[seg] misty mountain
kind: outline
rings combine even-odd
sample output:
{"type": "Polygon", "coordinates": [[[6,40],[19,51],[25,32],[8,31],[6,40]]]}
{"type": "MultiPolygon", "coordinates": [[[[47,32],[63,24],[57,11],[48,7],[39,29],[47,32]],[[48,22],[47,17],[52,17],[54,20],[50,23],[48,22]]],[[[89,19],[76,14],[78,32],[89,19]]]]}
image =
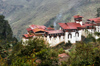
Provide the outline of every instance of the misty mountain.
{"type": "Polygon", "coordinates": [[[100,4],[100,1],[98,0],[0,0],[0,14],[2,14],[6,16],[6,18],[9,22],[12,28],[14,34],[17,38],[22,37],[20,36],[26,32],[26,27],[27,29],[28,25],[33,24],[45,25],[48,26],[53,25],[54,20],[55,21],[60,22],[72,21],[72,16],[76,15],[77,14],[82,15],[84,18],[84,20],[88,18],[96,17],[96,9],[99,8],[100,4]],[[61,15],[59,19],[58,18],[59,15],[61,15]]]}

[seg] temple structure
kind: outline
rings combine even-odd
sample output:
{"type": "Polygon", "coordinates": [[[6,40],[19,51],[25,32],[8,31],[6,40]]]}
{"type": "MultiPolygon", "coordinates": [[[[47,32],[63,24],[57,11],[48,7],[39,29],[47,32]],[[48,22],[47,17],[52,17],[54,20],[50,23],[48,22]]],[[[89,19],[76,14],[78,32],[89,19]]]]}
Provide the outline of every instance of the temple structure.
{"type": "MultiPolygon", "coordinates": [[[[50,45],[51,46],[55,46],[62,42],[68,43],[67,42],[69,41],[74,44],[75,43],[78,41],[81,41],[82,37],[81,39],[82,34],[83,36],[87,36],[85,35],[89,33],[99,32],[100,32],[100,17],[98,18],[96,18],[88,19],[87,22],[82,22],[82,18],[84,17],[77,15],[76,16],[75,14],[74,19],[75,22],[60,23],[57,24],[60,26],[59,30],[55,30],[54,28],[38,25],[30,25],[28,29],[27,27],[27,34],[24,34],[22,39],[23,41],[23,45],[25,45],[25,42],[29,40],[29,38],[33,38],[34,40],[35,37],[39,37],[40,38],[41,37],[45,39],[43,40],[46,40],[50,45]],[[88,33],[86,33],[86,29],[88,32],[88,33]]],[[[93,36],[97,39],[100,37],[97,36],[93,36]]]]}

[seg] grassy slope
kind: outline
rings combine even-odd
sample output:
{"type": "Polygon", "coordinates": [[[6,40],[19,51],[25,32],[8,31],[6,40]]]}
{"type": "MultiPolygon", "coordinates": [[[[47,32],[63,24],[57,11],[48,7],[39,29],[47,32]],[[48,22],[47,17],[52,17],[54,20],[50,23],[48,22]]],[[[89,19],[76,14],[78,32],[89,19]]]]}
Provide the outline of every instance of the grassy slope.
{"type": "MultiPolygon", "coordinates": [[[[95,18],[97,13],[96,9],[97,11],[97,7],[98,9],[100,5],[100,2],[91,2],[89,3],[85,3],[74,6],[70,9],[64,13],[63,14],[63,15],[60,20],[56,21],[59,22],[74,22],[73,17],[73,16],[78,14],[79,15],[83,16],[84,18],[83,17],[83,22],[87,22],[85,21],[90,18],[95,18]]],[[[52,19],[45,24],[47,26],[52,25],[52,24],[55,20],[55,18],[52,19]]]]}
{"type": "MultiPolygon", "coordinates": [[[[27,4],[25,6],[27,7],[24,7],[18,11],[17,10],[11,14],[11,16],[6,19],[10,20],[9,19],[11,20],[10,23],[13,29],[14,34],[18,36],[18,35],[21,36],[21,34],[24,34],[26,30],[25,28],[29,27],[28,26],[28,25],[33,24],[38,24],[42,25],[46,23],[48,21],[53,17],[57,15],[57,13],[58,15],[60,11],[65,12],[69,9],[72,8],[70,7],[76,4],[74,2],[69,8],[68,6],[69,0],[58,0],[60,1],[56,0],[55,1],[53,0],[48,0],[46,1],[42,0],[42,1],[36,4],[37,5],[32,5],[32,3],[30,2],[31,5],[27,4]],[[30,7],[33,6],[35,7],[30,7]]],[[[70,5],[71,3],[72,0],[70,1],[70,5]]]]}

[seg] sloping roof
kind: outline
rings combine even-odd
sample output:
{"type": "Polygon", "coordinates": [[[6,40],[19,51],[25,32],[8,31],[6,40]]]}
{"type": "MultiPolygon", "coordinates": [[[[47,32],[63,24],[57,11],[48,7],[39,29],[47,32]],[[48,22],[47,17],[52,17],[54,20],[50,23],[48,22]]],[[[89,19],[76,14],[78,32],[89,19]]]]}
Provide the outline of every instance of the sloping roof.
{"type": "Polygon", "coordinates": [[[69,27],[65,24],[67,23],[57,23],[64,29],[69,29],[69,27]]]}
{"type": "Polygon", "coordinates": [[[37,28],[36,25],[31,25],[29,26],[32,30],[33,29],[37,28]]]}
{"type": "Polygon", "coordinates": [[[76,18],[84,18],[82,16],[76,15],[72,17],[76,18]]]}
{"type": "Polygon", "coordinates": [[[46,26],[41,25],[37,25],[37,28],[42,29],[46,29],[46,26]]]}
{"type": "Polygon", "coordinates": [[[95,23],[100,23],[100,21],[95,21],[95,23]]]}
{"type": "Polygon", "coordinates": [[[46,29],[46,26],[40,25],[33,25],[35,24],[28,26],[32,29],[38,28],[39,29],[46,29]]]}
{"type": "Polygon", "coordinates": [[[32,29],[31,28],[27,28],[27,31],[31,31],[32,29]]]}
{"type": "Polygon", "coordinates": [[[64,29],[78,29],[76,28],[80,27],[82,26],[78,23],[72,22],[68,23],[57,23],[64,29]]]}
{"type": "Polygon", "coordinates": [[[36,32],[42,31],[46,31],[44,29],[40,29],[36,28],[36,29],[31,30],[35,33],[36,32]]]}
{"type": "Polygon", "coordinates": [[[23,35],[27,38],[32,37],[35,35],[25,34],[23,35]]]}
{"type": "Polygon", "coordinates": [[[88,26],[95,26],[97,24],[85,24],[81,26],[83,27],[81,28],[84,28],[88,26]]]}
{"type": "Polygon", "coordinates": [[[63,31],[61,30],[52,30],[50,31],[45,31],[49,34],[54,34],[63,33],[63,31]]]}
{"type": "Polygon", "coordinates": [[[88,19],[89,21],[93,21],[97,23],[100,23],[100,17],[96,18],[88,19]]]}
{"type": "Polygon", "coordinates": [[[71,22],[66,24],[68,25],[70,29],[77,29],[78,27],[82,27],[81,26],[79,23],[71,22]]]}

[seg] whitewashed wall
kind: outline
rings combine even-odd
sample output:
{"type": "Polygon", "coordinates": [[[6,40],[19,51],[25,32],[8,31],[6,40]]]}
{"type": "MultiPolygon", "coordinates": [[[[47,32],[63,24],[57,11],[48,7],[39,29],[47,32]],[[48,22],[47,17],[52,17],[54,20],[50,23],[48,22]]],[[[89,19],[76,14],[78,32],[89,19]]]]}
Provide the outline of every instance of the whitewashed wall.
{"type": "Polygon", "coordinates": [[[82,21],[78,22],[80,21],[76,21],[76,23],[80,23],[78,24],[82,25],[82,21]]]}
{"type": "Polygon", "coordinates": [[[93,34],[95,29],[87,29],[89,32],[90,33],[92,34],[92,32],[93,34]]]}
{"type": "Polygon", "coordinates": [[[68,41],[68,32],[65,32],[65,43],[69,42],[68,41]]]}
{"type": "Polygon", "coordinates": [[[77,33],[76,35],[76,41],[81,41],[82,31],[83,30],[79,30],[78,33],[79,33],[79,37],[77,33]]]}
{"type": "Polygon", "coordinates": [[[75,32],[71,32],[72,36],[72,38],[67,39],[72,43],[76,43],[76,39],[75,32]]]}
{"type": "Polygon", "coordinates": [[[66,44],[69,40],[71,43],[76,43],[76,39],[75,32],[70,32],[71,35],[70,35],[68,39],[68,34],[70,33],[66,32],[65,35],[65,42],[66,44]],[[71,36],[72,34],[72,38],[71,36]]]}
{"type": "Polygon", "coordinates": [[[58,37],[60,36],[55,37],[55,39],[52,35],[51,39],[48,35],[47,37],[47,41],[50,45],[51,46],[55,46],[60,43],[64,41],[63,37],[64,39],[64,36],[58,37]]]}

